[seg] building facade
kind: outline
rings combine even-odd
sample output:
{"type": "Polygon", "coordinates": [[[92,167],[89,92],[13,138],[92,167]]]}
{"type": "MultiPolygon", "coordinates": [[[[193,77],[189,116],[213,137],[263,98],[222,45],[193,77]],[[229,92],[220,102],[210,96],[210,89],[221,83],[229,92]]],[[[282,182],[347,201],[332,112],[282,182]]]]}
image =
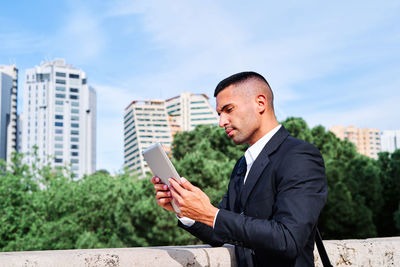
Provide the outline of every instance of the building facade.
{"type": "Polygon", "coordinates": [[[358,153],[365,155],[372,158],[376,159],[378,158],[378,154],[381,150],[381,139],[380,130],[376,129],[366,128],[357,128],[353,126],[347,126],[349,127],[341,126],[334,126],[328,130],[332,131],[340,140],[347,140],[355,144],[357,148],[358,153]]]}
{"type": "Polygon", "coordinates": [[[170,154],[174,134],[177,132],[193,130],[197,125],[212,124],[217,125],[219,120],[218,115],[208,102],[208,97],[204,94],[193,94],[187,92],[166,100],[146,100],[142,101],[136,100],[131,103],[125,110],[124,119],[124,166],[129,169],[136,171],[141,175],[143,175],[150,170],[143,158],[142,151],[157,142],[161,143],[168,154],[170,154]]]}
{"type": "Polygon", "coordinates": [[[67,64],[64,59],[57,59],[51,62],[47,62],[26,71],[26,80],[24,84],[24,108],[22,136],[22,151],[27,154],[28,163],[34,160],[33,152],[36,146],[39,160],[39,166],[50,163],[53,167],[62,166],[71,166],[71,169],[76,176],[81,177],[85,174],[92,174],[96,168],[96,91],[87,84],[87,78],[85,72],[67,64]]]}
{"type": "Polygon", "coordinates": [[[161,100],[142,100],[144,101],[135,100],[125,109],[124,120],[124,167],[137,172],[141,176],[150,170],[143,158],[142,151],[157,142],[160,142],[165,150],[170,153],[171,149],[172,139],[171,129],[169,125],[168,116],[165,105],[165,101],[161,100]]]}
{"type": "Polygon", "coordinates": [[[11,154],[18,151],[18,131],[17,124],[18,126],[17,115],[17,103],[18,81],[18,70],[16,66],[12,65],[8,66],[0,65],[0,157],[10,163],[11,158],[11,154]]]}
{"type": "Polygon", "coordinates": [[[175,127],[175,131],[189,131],[194,129],[198,125],[218,125],[219,121],[218,115],[214,108],[210,105],[208,96],[204,94],[193,94],[188,92],[184,92],[177,96],[166,100],[166,107],[168,113],[171,117],[170,121],[172,126],[175,127]]]}
{"type": "Polygon", "coordinates": [[[382,132],[381,137],[381,150],[384,151],[392,153],[397,149],[400,149],[400,130],[386,130],[382,132]]]}

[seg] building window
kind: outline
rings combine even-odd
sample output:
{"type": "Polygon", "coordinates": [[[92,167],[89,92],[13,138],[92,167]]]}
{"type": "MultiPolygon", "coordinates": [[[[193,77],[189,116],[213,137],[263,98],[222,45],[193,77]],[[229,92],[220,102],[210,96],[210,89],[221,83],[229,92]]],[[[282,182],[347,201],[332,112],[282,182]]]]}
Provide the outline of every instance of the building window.
{"type": "Polygon", "coordinates": [[[80,113],[79,112],[79,109],[71,109],[71,113],[76,114],[80,113]]]}
{"type": "Polygon", "coordinates": [[[63,115],[55,115],[55,119],[63,119],[63,115]]]}
{"type": "Polygon", "coordinates": [[[71,149],[78,149],[78,145],[76,144],[72,144],[71,147],[71,149]]]}
{"type": "Polygon", "coordinates": [[[71,130],[71,135],[79,135],[79,131],[75,130],[71,130]]]}
{"type": "Polygon", "coordinates": [[[60,94],[58,92],[55,96],[57,97],[55,98],[65,98],[65,94],[60,94]]]}
{"type": "Polygon", "coordinates": [[[70,92],[77,93],[79,92],[78,88],[70,88],[70,92]]]}
{"type": "Polygon", "coordinates": [[[71,163],[74,164],[78,164],[79,163],[79,159],[71,159],[71,163]]]}
{"type": "Polygon", "coordinates": [[[63,134],[63,129],[55,129],[55,133],[58,134],[63,134]]]}
{"type": "Polygon", "coordinates": [[[55,140],[58,141],[63,141],[63,136],[55,136],[55,140]]]}
{"type": "Polygon", "coordinates": [[[71,123],[71,127],[74,128],[79,128],[79,124],[77,123],[71,123]]]}
{"type": "Polygon", "coordinates": [[[63,122],[55,122],[55,126],[62,127],[63,126],[63,122]]]}
{"type": "Polygon", "coordinates": [[[66,73],[56,72],[56,77],[66,77],[66,73]]]}
{"type": "Polygon", "coordinates": [[[56,79],[56,84],[64,84],[65,86],[66,82],[66,81],[61,79],[56,79]]]}
{"type": "Polygon", "coordinates": [[[78,156],[79,155],[78,152],[74,152],[76,151],[72,152],[71,151],[71,156],[78,156]]]}
{"type": "Polygon", "coordinates": [[[63,159],[61,158],[55,158],[55,163],[62,163],[63,161],[63,159]]]}
{"type": "Polygon", "coordinates": [[[83,85],[87,83],[87,80],[86,79],[82,79],[82,83],[83,85]]]}
{"type": "Polygon", "coordinates": [[[70,95],[70,99],[75,99],[73,100],[79,99],[78,95],[70,95]]]}
{"type": "Polygon", "coordinates": [[[79,116],[71,116],[71,121],[79,121],[79,116]]]}
{"type": "Polygon", "coordinates": [[[56,100],[55,103],[57,105],[63,105],[64,101],[58,100],[56,100]]]}
{"type": "Polygon", "coordinates": [[[71,137],[70,141],[71,139],[71,142],[79,142],[79,138],[75,137],[71,137]]]}
{"type": "Polygon", "coordinates": [[[70,73],[69,76],[69,78],[79,79],[79,74],[74,74],[70,73]]]}
{"type": "Polygon", "coordinates": [[[63,148],[63,144],[61,143],[56,143],[55,146],[55,148],[59,148],[62,149],[63,148]]]}
{"type": "Polygon", "coordinates": [[[71,106],[78,107],[79,107],[79,102],[71,102],[71,106]]]}
{"type": "Polygon", "coordinates": [[[62,92],[66,91],[66,88],[65,87],[57,86],[56,87],[56,91],[61,91],[62,92]]]}

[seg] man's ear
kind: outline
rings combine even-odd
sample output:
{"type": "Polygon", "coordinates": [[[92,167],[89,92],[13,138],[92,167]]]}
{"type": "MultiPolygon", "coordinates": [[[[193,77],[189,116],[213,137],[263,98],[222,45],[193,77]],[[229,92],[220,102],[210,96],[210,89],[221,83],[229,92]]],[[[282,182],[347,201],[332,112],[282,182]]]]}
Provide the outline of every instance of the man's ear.
{"type": "Polygon", "coordinates": [[[265,95],[261,94],[257,96],[255,100],[256,100],[257,110],[260,114],[264,113],[264,112],[267,108],[267,99],[265,95]]]}

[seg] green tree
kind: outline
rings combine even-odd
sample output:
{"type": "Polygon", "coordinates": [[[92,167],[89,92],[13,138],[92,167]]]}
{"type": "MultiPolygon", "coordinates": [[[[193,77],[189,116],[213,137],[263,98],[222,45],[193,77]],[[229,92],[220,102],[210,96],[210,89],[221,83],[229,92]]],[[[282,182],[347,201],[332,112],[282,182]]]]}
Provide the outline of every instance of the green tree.
{"type": "Polygon", "coordinates": [[[282,123],[293,136],[307,141],[314,144],[320,151],[324,158],[325,164],[328,187],[328,197],[326,205],[320,216],[319,226],[324,238],[330,239],[345,238],[360,238],[373,237],[377,235],[376,228],[374,221],[375,216],[372,209],[378,210],[382,203],[380,198],[382,193],[379,177],[379,170],[374,164],[373,160],[358,154],[355,147],[352,143],[338,139],[333,133],[326,131],[323,126],[319,126],[309,129],[306,122],[300,118],[289,118],[282,123]]]}

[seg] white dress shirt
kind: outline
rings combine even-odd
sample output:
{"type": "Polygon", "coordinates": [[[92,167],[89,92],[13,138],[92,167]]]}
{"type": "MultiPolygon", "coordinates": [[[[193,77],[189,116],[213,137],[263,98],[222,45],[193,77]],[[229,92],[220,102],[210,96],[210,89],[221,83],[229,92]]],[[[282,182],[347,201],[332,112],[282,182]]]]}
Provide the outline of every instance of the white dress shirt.
{"type": "MultiPolygon", "coordinates": [[[[250,170],[254,162],[255,161],[262,150],[275,133],[280,129],[281,125],[280,124],[266,134],[255,143],[246,150],[244,154],[247,166],[246,174],[244,179],[244,183],[245,183],[250,170]]],[[[177,215],[177,217],[181,222],[183,224],[188,227],[192,226],[195,222],[195,221],[189,218],[185,217],[179,218],[177,215]]],[[[218,210],[216,214],[214,220],[213,225],[214,227],[215,223],[219,210],[218,210]]]]}

